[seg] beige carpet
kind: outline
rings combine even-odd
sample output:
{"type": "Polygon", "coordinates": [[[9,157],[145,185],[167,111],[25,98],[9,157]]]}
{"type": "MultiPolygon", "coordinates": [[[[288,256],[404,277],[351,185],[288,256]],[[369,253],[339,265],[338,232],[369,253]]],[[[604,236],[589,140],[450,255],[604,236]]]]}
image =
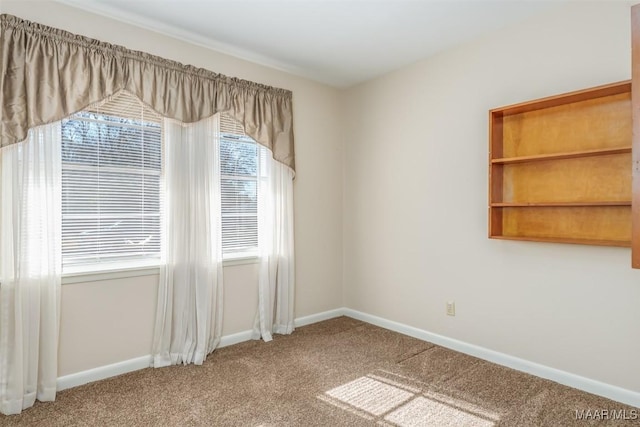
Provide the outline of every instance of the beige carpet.
{"type": "Polygon", "coordinates": [[[297,329],[292,336],[279,336],[270,343],[248,342],[216,350],[202,366],[183,366],[144,370],[60,392],[55,403],[39,403],[17,416],[5,417],[0,414],[0,425],[59,426],[331,426],[531,426],[640,425],[640,420],[612,420],[616,417],[633,418],[640,410],[582,392],[345,317],[341,317],[297,329]],[[576,420],[576,413],[603,418],[601,410],[607,410],[609,420],[576,420]]]}

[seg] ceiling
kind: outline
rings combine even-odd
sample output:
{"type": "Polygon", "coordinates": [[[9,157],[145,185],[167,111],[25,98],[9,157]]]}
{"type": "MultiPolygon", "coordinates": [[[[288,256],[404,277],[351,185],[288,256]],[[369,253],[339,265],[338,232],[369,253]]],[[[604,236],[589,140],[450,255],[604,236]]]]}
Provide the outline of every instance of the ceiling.
{"type": "Polygon", "coordinates": [[[464,42],[560,6],[561,1],[428,0],[206,0],[57,0],[63,3],[159,32],[238,57],[279,69],[337,87],[348,87],[402,67],[464,42]]]}

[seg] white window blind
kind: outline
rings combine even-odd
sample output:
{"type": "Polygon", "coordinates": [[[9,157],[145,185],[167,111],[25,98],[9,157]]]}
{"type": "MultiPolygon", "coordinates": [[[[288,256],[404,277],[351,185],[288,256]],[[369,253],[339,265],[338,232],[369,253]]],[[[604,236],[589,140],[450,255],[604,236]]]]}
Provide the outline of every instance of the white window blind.
{"type": "Polygon", "coordinates": [[[136,98],[126,93],[122,93],[102,106],[78,113],[63,121],[62,128],[62,247],[63,267],[66,271],[73,266],[122,262],[137,265],[160,258],[160,217],[162,156],[161,117],[146,107],[136,98]]]}
{"type": "Polygon", "coordinates": [[[222,225],[222,245],[224,258],[229,258],[258,255],[258,194],[259,188],[258,181],[261,177],[261,162],[265,160],[264,149],[251,138],[245,135],[243,127],[227,114],[222,114],[220,120],[220,128],[221,134],[220,145],[222,225]]]}

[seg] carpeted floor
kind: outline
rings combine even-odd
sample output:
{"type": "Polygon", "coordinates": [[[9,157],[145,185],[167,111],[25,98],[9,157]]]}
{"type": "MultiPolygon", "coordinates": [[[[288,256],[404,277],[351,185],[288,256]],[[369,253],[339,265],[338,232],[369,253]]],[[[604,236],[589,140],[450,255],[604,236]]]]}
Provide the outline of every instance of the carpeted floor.
{"type": "Polygon", "coordinates": [[[335,426],[531,426],[640,425],[640,419],[611,419],[640,417],[640,410],[509,369],[346,317],[341,317],[297,329],[292,336],[279,336],[270,343],[248,342],[216,350],[202,366],[181,366],[158,369],[147,369],[60,392],[55,402],[39,403],[17,416],[0,416],[0,425],[59,426],[335,426]],[[592,419],[578,421],[576,413],[592,419]],[[602,410],[609,411],[606,417],[602,417],[602,410]]]}

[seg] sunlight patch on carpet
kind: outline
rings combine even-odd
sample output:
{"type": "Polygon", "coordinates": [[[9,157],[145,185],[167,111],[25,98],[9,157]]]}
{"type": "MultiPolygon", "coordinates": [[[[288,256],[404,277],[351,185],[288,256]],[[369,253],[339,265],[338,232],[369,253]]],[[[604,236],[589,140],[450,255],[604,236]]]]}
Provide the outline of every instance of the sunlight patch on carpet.
{"type": "Polygon", "coordinates": [[[414,394],[396,387],[368,377],[361,377],[351,382],[328,391],[326,394],[338,400],[376,416],[379,416],[385,413],[412,398],[414,394]]]}
{"type": "Polygon", "coordinates": [[[478,405],[444,394],[417,388],[414,384],[407,384],[409,379],[393,374],[394,379],[371,374],[331,389],[317,398],[340,409],[369,420],[377,420],[377,424],[402,427],[446,427],[450,426],[491,427],[500,419],[499,415],[478,405]]]}
{"type": "Polygon", "coordinates": [[[422,397],[416,397],[416,398],[401,406],[396,410],[384,417],[384,420],[403,427],[456,427],[460,426],[471,427],[491,427],[495,425],[493,421],[482,418],[474,414],[440,402],[422,397]]]}

